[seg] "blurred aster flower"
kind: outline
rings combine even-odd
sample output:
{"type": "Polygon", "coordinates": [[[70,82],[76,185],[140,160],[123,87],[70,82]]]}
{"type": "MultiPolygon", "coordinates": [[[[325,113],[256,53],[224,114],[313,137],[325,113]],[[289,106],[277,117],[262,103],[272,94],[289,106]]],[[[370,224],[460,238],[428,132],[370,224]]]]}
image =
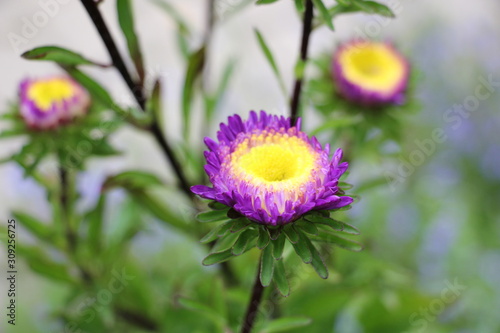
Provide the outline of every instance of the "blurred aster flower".
{"type": "Polygon", "coordinates": [[[349,166],[346,162],[341,163],[342,153],[341,149],[337,149],[330,160],[330,148],[328,144],[323,148],[315,137],[308,137],[305,133],[300,131],[300,118],[296,126],[291,126],[289,118],[274,116],[261,111],[259,115],[252,111],[248,120],[243,121],[238,114],[228,118],[228,125],[222,123],[217,134],[218,142],[206,137],[205,142],[209,150],[204,153],[208,164],[204,167],[214,187],[201,185],[193,186],[191,191],[204,198],[211,199],[230,207],[247,218],[260,224],[271,225],[282,225],[295,221],[308,212],[314,210],[334,210],[352,203],[352,198],[343,195],[338,186],[339,179],[349,166]]]}
{"type": "Polygon", "coordinates": [[[26,79],[20,83],[20,112],[26,124],[31,128],[44,130],[58,127],[60,125],[69,122],[75,118],[86,114],[90,103],[90,98],[87,92],[76,82],[70,78],[54,76],[42,79],[26,79]]]}
{"type": "Polygon", "coordinates": [[[408,84],[409,74],[409,65],[407,61],[390,43],[359,40],[355,40],[342,45],[334,55],[332,66],[332,73],[339,92],[343,97],[351,101],[362,105],[403,104],[405,100],[405,91],[408,84]]]}

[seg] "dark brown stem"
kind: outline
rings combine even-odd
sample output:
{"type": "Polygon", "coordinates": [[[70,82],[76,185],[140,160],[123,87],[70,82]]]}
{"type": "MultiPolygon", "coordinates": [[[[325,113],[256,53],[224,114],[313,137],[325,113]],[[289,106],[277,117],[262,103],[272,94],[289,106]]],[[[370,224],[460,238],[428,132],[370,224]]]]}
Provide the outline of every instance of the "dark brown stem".
{"type": "Polygon", "coordinates": [[[247,310],[242,324],[241,333],[251,333],[254,323],[258,313],[258,309],[263,296],[264,288],[261,283],[260,278],[260,268],[261,264],[259,260],[257,272],[252,292],[251,298],[248,304],[247,310]]]}
{"type": "Polygon", "coordinates": [[[87,11],[102,39],[106,47],[114,65],[120,73],[129,88],[137,101],[142,110],[145,108],[145,99],[142,87],[133,80],[121,56],[115,43],[103,18],[97,6],[99,4],[92,0],[80,0],[87,11]]]}
{"type": "MultiPolygon", "coordinates": [[[[300,52],[300,58],[301,62],[305,65],[307,58],[310,35],[312,30],[313,12],[313,4],[311,0],[306,0],[304,17],[303,20],[303,27],[301,43],[300,52]]],[[[292,126],[296,124],[298,116],[300,104],[300,100],[302,91],[303,79],[303,73],[300,77],[296,77],[293,92],[291,103],[291,120],[292,126]]]]}
{"type": "MultiPolygon", "coordinates": [[[[81,0],[82,3],[92,20],[105,45],[112,60],[114,66],[120,73],[136,100],[141,109],[145,111],[145,105],[146,101],[142,87],[140,83],[133,80],[123,60],[104,20],[99,10],[95,1],[91,0],[81,0]]],[[[149,129],[157,141],[172,166],[175,173],[179,181],[179,187],[188,197],[193,197],[189,184],[182,169],[171,148],[161,130],[156,120],[149,129]]]]}

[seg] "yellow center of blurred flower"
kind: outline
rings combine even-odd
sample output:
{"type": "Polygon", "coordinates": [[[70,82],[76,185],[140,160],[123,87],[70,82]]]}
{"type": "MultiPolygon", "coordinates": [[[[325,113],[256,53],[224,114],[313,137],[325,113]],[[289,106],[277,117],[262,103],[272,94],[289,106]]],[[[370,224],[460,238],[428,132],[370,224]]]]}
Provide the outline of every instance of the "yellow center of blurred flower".
{"type": "Polygon", "coordinates": [[[49,79],[50,80],[37,81],[31,84],[27,92],[28,98],[34,102],[38,108],[39,108],[43,111],[48,111],[53,103],[61,103],[62,101],[71,97],[74,95],[74,88],[70,81],[63,79],[59,78],[49,79]]]}
{"type": "Polygon", "coordinates": [[[317,153],[310,147],[308,143],[295,136],[291,136],[286,133],[273,133],[269,135],[266,131],[259,134],[254,134],[239,144],[231,156],[231,163],[236,170],[236,173],[250,181],[281,188],[288,188],[302,184],[309,179],[317,157],[317,153]]]}
{"type": "Polygon", "coordinates": [[[390,47],[383,43],[359,42],[346,47],[341,53],[339,57],[339,62],[345,77],[352,83],[370,90],[385,92],[389,92],[403,80],[406,78],[406,68],[402,59],[390,47]]]}

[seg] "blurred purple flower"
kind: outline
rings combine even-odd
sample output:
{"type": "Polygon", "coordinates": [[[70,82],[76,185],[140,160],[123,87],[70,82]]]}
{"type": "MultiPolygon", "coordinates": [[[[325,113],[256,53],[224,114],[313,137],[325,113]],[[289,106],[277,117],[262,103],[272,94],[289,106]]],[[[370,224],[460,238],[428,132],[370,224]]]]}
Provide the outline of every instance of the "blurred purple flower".
{"type": "Polygon", "coordinates": [[[403,104],[405,100],[405,91],[408,83],[409,75],[409,64],[405,58],[389,43],[360,40],[354,40],[342,45],[334,55],[332,65],[332,74],[338,90],[343,97],[355,103],[367,106],[386,104],[403,104]]]}
{"type": "Polygon", "coordinates": [[[54,76],[42,79],[26,79],[20,83],[20,111],[23,118],[28,126],[33,129],[45,130],[56,128],[62,124],[72,121],[74,118],[82,116],[86,113],[90,102],[90,98],[87,92],[76,82],[70,78],[54,76]]]}

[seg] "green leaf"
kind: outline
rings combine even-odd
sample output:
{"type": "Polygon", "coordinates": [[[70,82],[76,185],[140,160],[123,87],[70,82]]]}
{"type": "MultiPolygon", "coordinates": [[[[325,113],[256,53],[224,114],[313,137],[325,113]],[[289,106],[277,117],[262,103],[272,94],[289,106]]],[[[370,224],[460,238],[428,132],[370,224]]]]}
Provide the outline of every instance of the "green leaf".
{"type": "Polygon", "coordinates": [[[287,332],[296,328],[307,326],[313,322],[310,318],[300,317],[285,317],[283,318],[275,319],[268,323],[265,328],[261,333],[266,333],[287,332]]]}
{"type": "Polygon", "coordinates": [[[350,251],[358,252],[362,250],[363,246],[357,242],[329,233],[321,233],[317,236],[312,236],[311,239],[314,240],[323,242],[327,242],[332,244],[350,251]]]}
{"type": "Polygon", "coordinates": [[[231,249],[230,249],[220,252],[212,253],[207,256],[201,261],[204,266],[208,266],[220,263],[229,260],[232,256],[233,258],[233,254],[231,249]]]}
{"type": "Polygon", "coordinates": [[[89,225],[88,228],[88,247],[95,253],[100,253],[102,247],[103,237],[103,229],[104,211],[106,203],[106,196],[103,194],[101,194],[98,201],[96,207],[91,210],[86,216],[89,225]]]}
{"type": "Polygon", "coordinates": [[[263,249],[266,248],[270,241],[270,237],[269,232],[265,226],[260,226],[259,229],[259,237],[257,242],[257,246],[259,249],[263,249]]]}
{"type": "Polygon", "coordinates": [[[360,233],[358,229],[351,225],[328,217],[322,216],[318,214],[311,214],[304,216],[304,220],[305,219],[311,222],[327,226],[331,228],[336,231],[342,232],[355,235],[359,235],[360,233]]]}
{"type": "Polygon", "coordinates": [[[196,218],[199,222],[206,223],[216,222],[228,220],[229,218],[227,215],[227,210],[213,210],[211,211],[203,212],[196,215],[196,218]]]}
{"type": "Polygon", "coordinates": [[[42,276],[53,280],[65,282],[74,284],[76,283],[75,279],[71,276],[67,267],[63,264],[52,261],[44,251],[42,248],[30,246],[22,246],[16,243],[16,249],[18,254],[26,259],[27,262],[31,269],[37,273],[42,276]]]}
{"type": "Polygon", "coordinates": [[[332,22],[332,18],[328,10],[325,6],[321,0],[312,0],[313,3],[316,8],[318,9],[323,20],[331,30],[334,30],[334,27],[332,22]]]}
{"type": "Polygon", "coordinates": [[[286,225],[283,230],[284,230],[286,236],[291,243],[297,243],[299,239],[299,236],[295,230],[292,225],[286,225]]]}
{"type": "Polygon", "coordinates": [[[183,219],[176,213],[171,211],[168,206],[166,202],[161,202],[157,197],[145,191],[131,191],[130,194],[134,197],[135,201],[148,211],[154,216],[160,220],[172,226],[177,229],[188,233],[189,234],[191,230],[191,226],[183,219]]]}
{"type": "Polygon", "coordinates": [[[25,126],[17,126],[19,127],[4,130],[0,132],[0,139],[13,137],[27,134],[27,130],[25,126]]]}
{"type": "Polygon", "coordinates": [[[276,77],[280,86],[280,88],[286,97],[287,93],[285,85],[276,62],[272,53],[270,49],[264,39],[261,33],[256,29],[254,29],[254,31],[258,40],[260,46],[276,77]]]}
{"type": "Polygon", "coordinates": [[[191,110],[194,94],[194,85],[197,79],[202,72],[204,65],[206,52],[205,51],[205,46],[203,46],[195,52],[191,54],[189,58],[184,80],[184,84],[182,94],[182,103],[183,125],[183,133],[185,139],[189,137],[189,128],[191,121],[191,110]]]}
{"type": "Polygon", "coordinates": [[[229,230],[231,221],[224,223],[219,225],[215,227],[206,234],[200,241],[202,243],[207,243],[211,242],[215,240],[219,237],[219,232],[224,232],[225,229],[226,233],[229,230]]]}
{"type": "Polygon", "coordinates": [[[337,117],[335,119],[324,122],[321,125],[311,132],[311,135],[317,135],[320,133],[327,131],[333,131],[336,129],[345,127],[349,127],[355,125],[359,123],[363,120],[363,117],[359,116],[348,116],[350,117],[345,117],[341,118],[337,117]]]}
{"type": "Polygon", "coordinates": [[[268,246],[262,251],[260,271],[260,279],[262,286],[266,287],[269,286],[272,280],[274,268],[274,264],[275,260],[272,256],[272,248],[268,246]]]}
{"type": "Polygon", "coordinates": [[[137,170],[129,171],[122,172],[113,176],[108,177],[105,181],[103,185],[103,190],[108,190],[116,187],[120,187],[129,190],[141,190],[146,189],[150,187],[163,185],[163,183],[158,176],[148,172],[137,170]]]}
{"type": "Polygon", "coordinates": [[[92,61],[85,58],[81,55],[72,51],[60,47],[54,46],[45,46],[43,47],[39,47],[25,52],[20,56],[26,59],[31,60],[53,61],[59,64],[68,66],[85,65],[96,65],[102,67],[109,67],[109,66],[96,63],[92,61]]]}
{"type": "Polygon", "coordinates": [[[177,301],[180,305],[190,310],[198,313],[210,320],[217,325],[222,325],[223,327],[226,323],[226,319],[213,309],[213,307],[205,305],[197,301],[181,297],[177,301]]]}
{"type": "Polygon", "coordinates": [[[274,280],[279,291],[283,297],[285,297],[289,296],[290,292],[289,284],[287,279],[285,270],[283,260],[279,260],[274,263],[275,269],[274,276],[274,280]]]}
{"type": "Polygon", "coordinates": [[[308,221],[303,219],[295,225],[305,232],[312,235],[316,235],[318,234],[318,230],[314,223],[308,221]]]}
{"type": "Polygon", "coordinates": [[[240,234],[238,239],[234,245],[232,249],[232,253],[236,256],[240,255],[249,249],[251,243],[256,237],[257,239],[258,233],[254,230],[250,229],[244,231],[240,234]]]}
{"type": "Polygon", "coordinates": [[[231,233],[236,233],[240,232],[248,227],[253,223],[248,220],[249,219],[243,218],[240,218],[233,220],[233,224],[231,228],[231,233]]]}
{"type": "Polygon", "coordinates": [[[211,252],[221,252],[230,249],[232,249],[239,236],[237,233],[229,233],[223,237],[220,237],[214,246],[212,247],[211,252]]]}
{"type": "Polygon", "coordinates": [[[18,220],[21,225],[28,230],[39,239],[47,242],[57,247],[58,246],[54,243],[55,239],[54,232],[50,226],[40,221],[34,217],[28,214],[18,211],[13,212],[13,217],[18,220]]]}
{"type": "Polygon", "coordinates": [[[297,231],[299,238],[297,242],[292,244],[293,247],[298,256],[302,259],[304,263],[309,264],[307,263],[311,263],[312,259],[312,255],[307,242],[304,240],[308,237],[307,236],[299,231],[297,231]]]}
{"type": "Polygon", "coordinates": [[[304,4],[304,0],[294,0],[296,9],[297,9],[297,11],[301,13],[304,12],[305,8],[304,4]]]}
{"type": "Polygon", "coordinates": [[[138,74],[142,86],[145,76],[145,72],[144,67],[143,58],[137,36],[134,27],[133,12],[130,0],[117,0],[116,4],[119,24],[127,42],[129,53],[132,59],[138,74]]]}
{"type": "Polygon", "coordinates": [[[161,96],[162,82],[158,79],[156,79],[154,85],[153,90],[150,97],[147,102],[146,109],[147,112],[152,115],[156,123],[163,124],[163,112],[161,96]]]}
{"type": "Polygon", "coordinates": [[[226,65],[216,92],[213,97],[207,96],[205,97],[206,109],[206,114],[207,122],[210,122],[212,119],[215,111],[222,98],[222,97],[226,90],[236,66],[236,62],[234,59],[229,61],[226,65]]]}
{"type": "Polygon", "coordinates": [[[273,240],[273,257],[277,260],[281,259],[282,256],[285,243],[286,237],[282,232],[274,242],[273,240]]]}
{"type": "Polygon", "coordinates": [[[328,278],[328,270],[321,256],[318,251],[314,246],[309,238],[306,238],[305,240],[311,252],[312,257],[312,261],[311,263],[313,267],[319,276],[324,279],[328,278]]]}
{"type": "Polygon", "coordinates": [[[378,3],[374,1],[355,0],[351,0],[351,3],[362,11],[369,14],[376,14],[387,17],[394,18],[395,16],[393,12],[392,12],[390,8],[383,4],[378,3]]]}

